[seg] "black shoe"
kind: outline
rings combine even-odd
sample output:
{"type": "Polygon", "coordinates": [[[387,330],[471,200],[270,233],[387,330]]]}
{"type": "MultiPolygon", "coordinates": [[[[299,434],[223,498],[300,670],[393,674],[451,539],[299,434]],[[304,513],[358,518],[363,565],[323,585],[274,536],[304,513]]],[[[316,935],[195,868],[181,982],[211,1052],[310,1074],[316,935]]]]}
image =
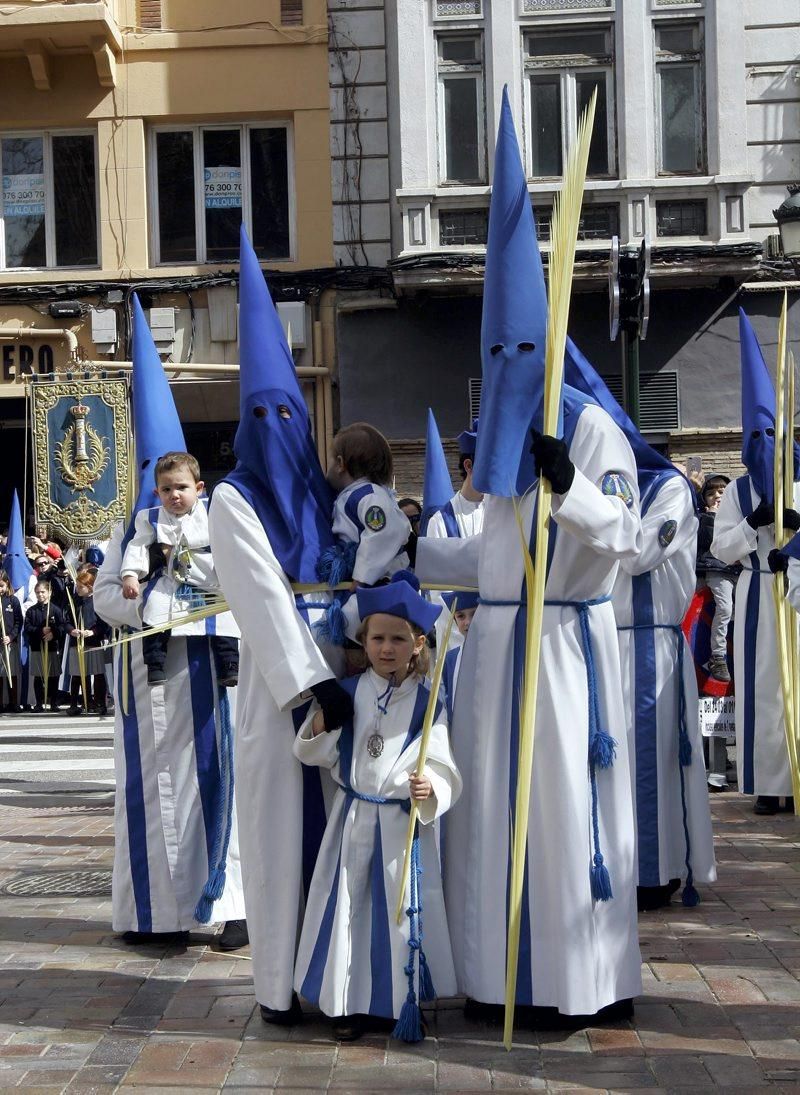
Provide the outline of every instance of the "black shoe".
{"type": "Polygon", "coordinates": [[[505,1010],[504,1005],[483,1003],[467,997],[464,1007],[464,1017],[471,1021],[491,1025],[503,1025],[505,1010]]]}
{"type": "Polygon", "coordinates": [[[708,791],[713,794],[726,792],[728,791],[728,787],[727,783],[724,785],[708,782],[708,791]]]}
{"type": "Polygon", "coordinates": [[[149,686],[153,686],[165,683],[167,680],[166,672],[162,669],[153,667],[148,667],[147,674],[147,682],[149,686]]]}
{"type": "Polygon", "coordinates": [[[519,1016],[518,1024],[520,1028],[532,1031],[578,1031],[586,1028],[625,1021],[633,1017],[633,999],[627,998],[612,1003],[592,1014],[566,1015],[559,1012],[557,1008],[536,1006],[518,1008],[519,1016]]]}
{"type": "Polygon", "coordinates": [[[21,713],[23,710],[22,706],[18,704],[14,705],[8,705],[5,709],[7,713],[21,713]]]}
{"type": "Polygon", "coordinates": [[[35,713],[42,713],[46,710],[43,704],[37,704],[31,709],[35,713]]]}
{"type": "Polygon", "coordinates": [[[149,932],[127,931],[121,935],[122,941],[129,945],[155,945],[168,946],[179,945],[186,946],[189,941],[189,931],[163,932],[149,932]]]}
{"type": "Polygon", "coordinates": [[[652,886],[637,886],[637,908],[639,912],[655,910],[669,905],[672,896],[680,887],[680,880],[671,879],[666,885],[652,886]]]}
{"type": "Polygon", "coordinates": [[[784,805],[781,809],[781,812],[794,813],[794,800],[793,796],[786,796],[784,803],[784,805]]]}
{"type": "Polygon", "coordinates": [[[82,715],[82,709],[75,705],[72,706],[70,706],[67,712],[68,716],[74,717],[82,715]]]}
{"type": "Polygon", "coordinates": [[[283,1010],[269,1008],[265,1005],[259,1005],[262,1020],[267,1023],[280,1026],[293,1026],[302,1022],[304,1017],[297,995],[293,994],[290,1008],[283,1010]]]}
{"type": "Polygon", "coordinates": [[[753,812],[758,815],[773,815],[778,812],[779,804],[779,796],[763,796],[761,795],[757,797],[753,812]]]}
{"type": "Polygon", "coordinates": [[[103,717],[107,717],[108,713],[108,708],[104,705],[99,707],[97,711],[98,716],[102,718],[103,717]]]}
{"type": "Polygon", "coordinates": [[[249,944],[249,936],[246,921],[245,919],[227,921],[222,932],[217,940],[218,949],[222,951],[235,951],[249,944]]]}
{"type": "Polygon", "coordinates": [[[352,1042],[361,1038],[365,1032],[364,1016],[357,1014],[346,1016],[340,1016],[332,1018],[331,1023],[334,1040],[341,1042],[352,1042]]]}

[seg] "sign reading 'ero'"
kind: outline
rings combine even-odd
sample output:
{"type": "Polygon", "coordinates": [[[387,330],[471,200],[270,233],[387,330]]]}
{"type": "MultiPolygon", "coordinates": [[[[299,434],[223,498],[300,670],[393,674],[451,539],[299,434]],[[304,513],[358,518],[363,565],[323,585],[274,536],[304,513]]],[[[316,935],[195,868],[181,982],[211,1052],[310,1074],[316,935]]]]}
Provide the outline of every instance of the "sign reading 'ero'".
{"type": "Polygon", "coordinates": [[[42,375],[52,373],[54,369],[54,358],[52,345],[45,343],[40,344],[36,353],[31,345],[21,343],[7,343],[2,345],[2,377],[4,382],[12,382],[20,380],[24,375],[32,376],[35,372],[42,375]]]}

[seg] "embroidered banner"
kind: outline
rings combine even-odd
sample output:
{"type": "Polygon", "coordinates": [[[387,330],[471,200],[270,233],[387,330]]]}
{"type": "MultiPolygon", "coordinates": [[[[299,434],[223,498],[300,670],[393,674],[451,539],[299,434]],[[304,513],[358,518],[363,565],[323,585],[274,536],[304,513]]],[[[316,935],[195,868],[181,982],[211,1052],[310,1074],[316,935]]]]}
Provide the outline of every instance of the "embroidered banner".
{"type": "Polygon", "coordinates": [[[31,385],[35,515],[37,523],[47,526],[51,534],[61,534],[73,542],[107,538],[117,521],[126,519],[130,478],[130,436],[128,412],[128,387],[126,379],[84,379],[52,382],[35,382],[31,385]]]}

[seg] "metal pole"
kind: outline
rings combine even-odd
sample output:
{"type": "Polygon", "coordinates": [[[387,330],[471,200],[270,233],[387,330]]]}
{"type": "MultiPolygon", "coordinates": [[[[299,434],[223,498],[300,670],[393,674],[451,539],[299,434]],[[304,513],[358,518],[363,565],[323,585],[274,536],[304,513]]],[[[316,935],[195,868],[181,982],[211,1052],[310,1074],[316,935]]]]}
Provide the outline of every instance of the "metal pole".
{"type": "Polygon", "coordinates": [[[632,333],[626,325],[623,330],[623,366],[625,406],[627,413],[638,429],[640,424],[640,395],[639,372],[639,343],[638,326],[632,333]]]}

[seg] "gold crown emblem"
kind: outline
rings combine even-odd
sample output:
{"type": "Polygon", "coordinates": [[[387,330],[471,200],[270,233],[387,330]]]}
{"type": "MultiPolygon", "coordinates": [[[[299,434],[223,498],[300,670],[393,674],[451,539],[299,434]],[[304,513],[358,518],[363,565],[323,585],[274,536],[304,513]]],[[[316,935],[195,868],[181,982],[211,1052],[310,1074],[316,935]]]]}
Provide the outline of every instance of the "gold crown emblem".
{"type": "Polygon", "coordinates": [[[70,407],[70,413],[77,418],[89,416],[90,411],[90,407],[80,402],[70,407]]]}

